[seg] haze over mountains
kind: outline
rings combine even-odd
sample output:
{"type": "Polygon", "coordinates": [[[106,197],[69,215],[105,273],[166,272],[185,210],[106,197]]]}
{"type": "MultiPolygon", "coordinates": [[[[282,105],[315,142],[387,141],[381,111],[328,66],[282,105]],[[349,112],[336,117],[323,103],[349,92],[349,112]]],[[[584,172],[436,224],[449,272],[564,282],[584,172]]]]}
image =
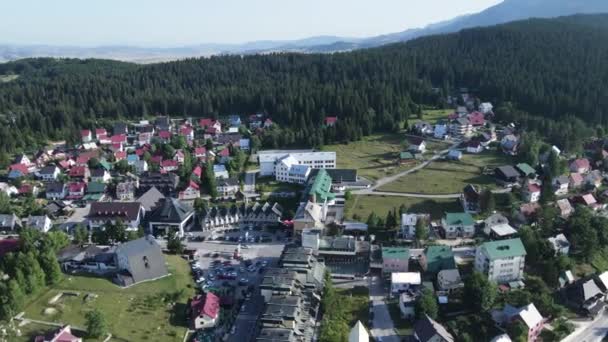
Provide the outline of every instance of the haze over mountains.
{"type": "Polygon", "coordinates": [[[194,57],[222,54],[242,54],[284,52],[326,53],[381,46],[387,44],[405,41],[428,35],[448,33],[479,26],[488,26],[532,17],[547,18],[582,13],[608,13],[608,0],[506,0],[479,13],[459,17],[422,28],[414,29],[367,38],[348,38],[332,36],[322,36],[290,41],[257,41],[241,44],[204,44],[172,48],[157,48],[126,46],[104,46],[89,48],[74,46],[26,45],[0,45],[0,62],[32,57],[54,57],[99,58],[138,62],[154,62],[194,57]]]}

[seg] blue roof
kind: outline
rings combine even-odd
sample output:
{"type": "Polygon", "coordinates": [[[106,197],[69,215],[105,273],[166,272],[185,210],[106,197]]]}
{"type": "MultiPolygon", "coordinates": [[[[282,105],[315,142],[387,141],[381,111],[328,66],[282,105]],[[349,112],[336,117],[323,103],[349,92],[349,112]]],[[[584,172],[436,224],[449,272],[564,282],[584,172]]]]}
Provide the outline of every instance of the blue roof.
{"type": "Polygon", "coordinates": [[[131,154],[127,156],[127,161],[134,162],[139,160],[139,157],[135,154],[131,154]]]}
{"type": "Polygon", "coordinates": [[[225,165],[217,164],[213,166],[213,169],[214,173],[223,172],[227,172],[225,165]]]}

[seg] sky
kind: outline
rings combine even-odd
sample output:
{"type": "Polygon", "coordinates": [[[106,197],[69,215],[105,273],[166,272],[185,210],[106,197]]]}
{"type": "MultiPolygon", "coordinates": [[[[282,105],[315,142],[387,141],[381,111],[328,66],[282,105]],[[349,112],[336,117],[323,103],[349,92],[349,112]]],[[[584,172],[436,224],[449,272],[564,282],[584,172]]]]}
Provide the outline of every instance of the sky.
{"type": "Polygon", "coordinates": [[[66,45],[82,46],[125,45],[168,47],[206,43],[240,43],[261,40],[290,40],[322,35],[331,35],[347,37],[365,37],[402,31],[406,29],[419,27],[465,14],[474,13],[501,2],[500,0],[213,0],[4,0],[0,14],[0,43],[66,45]]]}

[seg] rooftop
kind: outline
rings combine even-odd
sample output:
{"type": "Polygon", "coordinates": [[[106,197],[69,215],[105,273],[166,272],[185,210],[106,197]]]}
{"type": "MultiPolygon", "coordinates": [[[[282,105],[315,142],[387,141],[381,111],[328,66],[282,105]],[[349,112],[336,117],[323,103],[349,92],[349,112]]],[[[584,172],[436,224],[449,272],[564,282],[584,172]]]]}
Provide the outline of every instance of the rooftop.
{"type": "Polygon", "coordinates": [[[518,237],[514,239],[486,242],[479,247],[486,251],[486,253],[491,260],[502,259],[512,257],[525,256],[526,252],[522,242],[518,237]]]}
{"type": "Polygon", "coordinates": [[[401,247],[383,247],[382,250],[382,257],[384,258],[397,259],[409,259],[410,253],[409,254],[409,249],[401,247]]]}

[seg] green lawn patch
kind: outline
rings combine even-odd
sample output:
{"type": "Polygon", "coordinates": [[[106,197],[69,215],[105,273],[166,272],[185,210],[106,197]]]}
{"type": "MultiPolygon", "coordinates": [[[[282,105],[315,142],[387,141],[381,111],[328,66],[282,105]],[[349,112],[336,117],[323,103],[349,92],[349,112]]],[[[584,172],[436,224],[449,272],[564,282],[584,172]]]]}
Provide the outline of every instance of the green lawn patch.
{"type": "Polygon", "coordinates": [[[301,185],[278,182],[272,177],[261,177],[256,179],[256,187],[261,193],[270,192],[298,192],[303,190],[305,188],[301,185]]]}
{"type": "Polygon", "coordinates": [[[472,184],[480,187],[494,189],[496,185],[494,177],[492,175],[491,170],[500,165],[511,164],[513,162],[510,157],[496,152],[489,151],[481,154],[465,154],[461,161],[437,161],[433,162],[426,167],[411,174],[405,176],[394,182],[385,185],[378,190],[383,191],[426,194],[452,194],[461,192],[464,187],[468,184],[472,184]]]}
{"type": "Polygon", "coordinates": [[[418,119],[415,119],[414,122],[425,121],[430,123],[431,124],[435,124],[437,121],[442,120],[446,120],[449,114],[453,113],[455,111],[452,109],[430,109],[428,110],[423,110],[422,120],[418,119]]]}
{"type": "Polygon", "coordinates": [[[445,212],[461,211],[462,207],[456,199],[424,199],[392,196],[372,195],[359,195],[347,202],[347,215],[350,220],[356,214],[361,220],[365,221],[370,213],[374,212],[381,217],[385,217],[389,210],[395,208],[399,209],[402,204],[406,207],[406,211],[413,213],[430,213],[432,218],[436,220],[441,218],[445,212]]]}
{"type": "Polygon", "coordinates": [[[171,275],[156,281],[144,283],[125,289],[118,287],[106,279],[87,276],[68,276],[59,284],[48,291],[25,308],[25,318],[69,324],[79,327],[85,327],[85,313],[95,308],[102,311],[108,323],[110,332],[119,339],[131,341],[181,341],[187,328],[184,312],[187,301],[194,293],[194,289],[188,265],[186,261],[177,256],[166,256],[171,275]],[[62,292],[70,292],[78,295],[68,296],[64,295],[55,304],[49,304],[49,300],[62,292]],[[173,293],[177,299],[174,306],[169,298],[173,293]],[[48,314],[49,308],[55,314],[48,314]]]}
{"type": "Polygon", "coordinates": [[[0,75],[0,83],[7,83],[17,79],[20,76],[18,75],[0,75]]]}
{"type": "Polygon", "coordinates": [[[346,144],[337,144],[324,146],[323,151],[335,151],[337,155],[337,168],[354,169],[358,169],[358,174],[370,180],[374,180],[401,172],[411,168],[416,164],[402,165],[398,165],[397,160],[399,153],[404,149],[402,144],[406,139],[404,134],[393,133],[391,134],[385,134],[373,135],[366,137],[359,141],[346,144]]]}
{"type": "Polygon", "coordinates": [[[337,294],[340,296],[340,303],[345,309],[345,318],[349,326],[353,326],[359,319],[366,327],[369,320],[369,289],[366,287],[356,287],[352,289],[336,289],[337,294]]]}

